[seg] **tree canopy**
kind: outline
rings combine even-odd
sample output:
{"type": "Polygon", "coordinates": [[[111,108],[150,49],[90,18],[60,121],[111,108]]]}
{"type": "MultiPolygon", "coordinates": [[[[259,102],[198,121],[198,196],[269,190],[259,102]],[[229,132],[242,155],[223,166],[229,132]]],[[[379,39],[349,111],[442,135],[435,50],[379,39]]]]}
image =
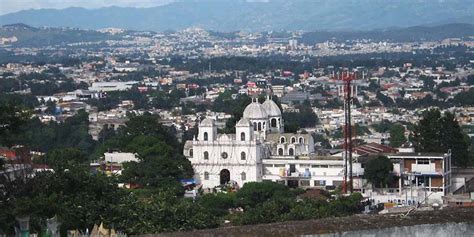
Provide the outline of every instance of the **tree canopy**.
{"type": "Polygon", "coordinates": [[[374,158],[373,158],[368,161],[365,166],[364,172],[364,176],[370,183],[376,187],[381,188],[385,187],[392,182],[393,178],[392,173],[393,169],[393,165],[389,159],[385,156],[379,156],[374,158]]]}
{"type": "Polygon", "coordinates": [[[469,139],[465,133],[463,132],[456,119],[453,113],[447,112],[442,116],[438,109],[426,111],[419,123],[414,127],[413,140],[415,148],[418,152],[434,152],[447,153],[450,149],[452,157],[452,161],[454,165],[463,166],[467,166],[470,161],[468,149],[469,147],[469,139]]]}
{"type": "Polygon", "coordinates": [[[390,128],[390,144],[391,146],[396,148],[399,147],[407,141],[404,132],[405,134],[405,128],[403,125],[396,123],[398,124],[393,124],[390,128]]]}

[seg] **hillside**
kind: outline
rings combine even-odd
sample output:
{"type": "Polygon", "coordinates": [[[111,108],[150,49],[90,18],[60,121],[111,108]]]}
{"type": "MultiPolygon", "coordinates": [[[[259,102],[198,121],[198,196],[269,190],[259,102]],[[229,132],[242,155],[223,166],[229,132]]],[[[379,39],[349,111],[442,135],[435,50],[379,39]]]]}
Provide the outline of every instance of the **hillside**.
{"type": "Polygon", "coordinates": [[[111,7],[95,9],[80,8],[27,10],[0,16],[0,25],[22,22],[34,26],[75,27],[85,29],[96,29],[110,27],[116,27],[133,30],[151,30],[156,31],[179,30],[191,27],[201,27],[208,30],[226,32],[243,30],[248,31],[292,30],[316,31],[329,30],[364,30],[385,29],[393,27],[407,27],[421,25],[436,25],[452,23],[474,23],[474,1],[468,0],[445,0],[441,1],[423,0],[403,0],[393,1],[365,0],[352,1],[342,0],[298,0],[292,1],[282,0],[258,1],[230,0],[183,0],[166,5],[148,8],[131,8],[111,7]]]}
{"type": "Polygon", "coordinates": [[[474,25],[461,23],[456,24],[450,24],[428,27],[430,26],[417,26],[399,29],[381,30],[366,31],[346,32],[310,32],[303,34],[302,38],[300,41],[301,43],[310,44],[332,40],[340,41],[364,39],[370,39],[374,41],[386,41],[386,40],[398,42],[432,41],[445,39],[448,38],[466,38],[470,36],[474,36],[474,25]]]}
{"type": "MultiPolygon", "coordinates": [[[[311,45],[329,40],[334,40],[339,41],[369,39],[375,41],[386,41],[407,42],[424,41],[441,40],[447,38],[466,38],[474,35],[474,25],[460,23],[456,24],[452,24],[428,27],[424,26],[420,26],[388,30],[356,31],[321,31],[304,33],[298,42],[311,45]]],[[[123,34],[114,35],[93,30],[86,30],[67,28],[55,28],[51,27],[45,28],[37,28],[21,23],[11,24],[0,27],[0,37],[4,38],[15,37],[19,40],[10,45],[20,47],[26,46],[31,47],[36,47],[54,45],[61,45],[79,42],[94,42],[115,39],[120,39],[123,35],[131,32],[127,31],[123,34]]],[[[277,37],[286,38],[291,37],[291,33],[285,32],[274,32],[267,35],[258,41],[266,41],[265,37],[277,37]]],[[[210,32],[214,37],[225,38],[233,38],[237,37],[235,33],[230,33],[210,32]]]]}
{"type": "Polygon", "coordinates": [[[5,38],[14,36],[19,40],[12,45],[16,46],[27,46],[34,47],[52,45],[59,45],[80,42],[94,42],[102,40],[114,38],[119,36],[115,36],[90,30],[85,30],[65,28],[37,28],[21,23],[5,25],[0,28],[0,36],[5,38]]]}

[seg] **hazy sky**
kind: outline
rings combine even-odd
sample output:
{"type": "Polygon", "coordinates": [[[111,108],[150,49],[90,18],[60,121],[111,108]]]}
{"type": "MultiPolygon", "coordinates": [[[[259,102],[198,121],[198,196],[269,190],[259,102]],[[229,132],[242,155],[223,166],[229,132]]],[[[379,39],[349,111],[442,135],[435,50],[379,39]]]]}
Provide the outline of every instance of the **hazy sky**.
{"type": "Polygon", "coordinates": [[[0,15],[13,12],[34,8],[34,9],[45,8],[60,8],[75,7],[96,8],[109,6],[138,7],[149,7],[161,5],[169,3],[175,0],[0,0],[0,15]]]}

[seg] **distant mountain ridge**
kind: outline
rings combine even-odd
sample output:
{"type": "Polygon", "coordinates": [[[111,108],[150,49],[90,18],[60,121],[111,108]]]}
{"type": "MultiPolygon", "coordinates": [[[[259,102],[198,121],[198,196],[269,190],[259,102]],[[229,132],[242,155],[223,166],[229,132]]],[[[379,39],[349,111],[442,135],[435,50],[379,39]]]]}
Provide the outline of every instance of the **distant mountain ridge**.
{"type": "MultiPolygon", "coordinates": [[[[335,40],[339,42],[354,40],[369,39],[375,41],[415,42],[420,41],[427,41],[440,40],[448,38],[459,38],[464,39],[474,36],[474,25],[462,23],[451,24],[435,26],[419,26],[404,28],[382,30],[362,31],[325,31],[307,32],[302,34],[298,41],[309,45],[322,42],[335,40]]],[[[120,39],[128,33],[135,33],[129,31],[119,34],[111,34],[94,30],[87,30],[67,28],[56,28],[52,27],[42,28],[36,28],[22,23],[10,24],[0,27],[0,38],[16,37],[17,41],[11,44],[14,46],[37,46],[60,45],[81,42],[94,42],[115,39],[120,39]]],[[[266,38],[278,38],[287,39],[292,37],[292,32],[271,32],[263,35],[262,41],[266,38]]],[[[237,37],[238,32],[229,33],[209,32],[216,37],[228,37],[233,38],[237,37]]]]}
{"type": "Polygon", "coordinates": [[[306,31],[335,30],[361,30],[386,29],[392,27],[405,27],[421,25],[436,25],[452,23],[474,23],[474,0],[402,0],[392,1],[370,0],[282,0],[256,1],[250,2],[242,0],[183,0],[161,6],[146,8],[133,8],[111,7],[92,9],[79,8],[27,10],[0,16],[0,25],[21,22],[32,26],[75,27],[86,29],[96,29],[114,27],[132,30],[151,30],[156,31],[179,30],[191,27],[200,27],[205,29],[224,32],[241,31],[301,30],[306,31]]]}

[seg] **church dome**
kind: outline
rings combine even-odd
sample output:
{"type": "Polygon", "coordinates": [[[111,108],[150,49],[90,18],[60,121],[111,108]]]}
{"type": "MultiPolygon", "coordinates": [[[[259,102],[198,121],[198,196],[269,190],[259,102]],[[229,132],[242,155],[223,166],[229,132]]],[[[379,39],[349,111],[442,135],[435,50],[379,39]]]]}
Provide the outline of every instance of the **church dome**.
{"type": "Polygon", "coordinates": [[[246,118],[241,118],[243,119],[240,119],[236,125],[236,127],[248,127],[253,126],[250,121],[250,120],[246,118]]]}
{"type": "Polygon", "coordinates": [[[268,119],[268,116],[264,108],[260,103],[256,102],[252,102],[252,103],[248,105],[245,109],[243,113],[243,118],[252,119],[268,119]]]}
{"type": "Polygon", "coordinates": [[[207,119],[202,120],[200,124],[200,126],[202,126],[209,127],[214,126],[214,120],[209,118],[205,118],[207,119]]]}
{"type": "Polygon", "coordinates": [[[278,106],[273,100],[267,99],[262,105],[268,115],[268,116],[273,117],[279,117],[281,116],[281,112],[278,106]]]}

